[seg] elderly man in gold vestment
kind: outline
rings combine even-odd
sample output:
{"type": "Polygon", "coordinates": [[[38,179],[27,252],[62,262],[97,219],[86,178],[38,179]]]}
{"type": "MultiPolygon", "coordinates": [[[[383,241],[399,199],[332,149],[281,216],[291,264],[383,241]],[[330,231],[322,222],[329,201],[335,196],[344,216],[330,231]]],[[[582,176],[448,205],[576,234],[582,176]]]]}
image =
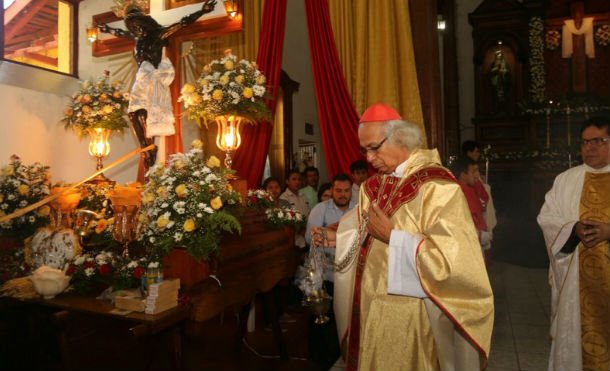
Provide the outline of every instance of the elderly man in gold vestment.
{"type": "Polygon", "coordinates": [[[548,193],[537,220],[543,232],[550,260],[549,279],[552,289],[551,337],[552,343],[549,361],[549,370],[610,370],[610,258],[609,249],[610,229],[610,122],[607,117],[587,120],[581,128],[581,148],[584,164],[571,168],[557,176],[551,189],[548,193]]]}
{"type": "Polygon", "coordinates": [[[420,149],[424,137],[416,125],[406,122],[389,106],[376,104],[363,113],[358,132],[362,152],[379,173],[366,181],[360,188],[359,207],[344,216],[336,234],[325,230],[323,234],[328,241],[336,240],[335,313],[348,370],[476,370],[484,367],[488,356],[493,325],[493,297],[476,232],[464,195],[453,177],[442,165],[437,151],[420,149]]]}

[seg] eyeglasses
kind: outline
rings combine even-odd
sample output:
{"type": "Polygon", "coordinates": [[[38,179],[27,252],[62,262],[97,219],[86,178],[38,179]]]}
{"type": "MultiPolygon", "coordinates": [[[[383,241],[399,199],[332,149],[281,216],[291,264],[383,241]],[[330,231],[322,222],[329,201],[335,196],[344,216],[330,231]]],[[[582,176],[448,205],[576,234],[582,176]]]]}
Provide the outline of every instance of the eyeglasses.
{"type": "Polygon", "coordinates": [[[589,144],[590,144],[595,147],[598,147],[610,141],[610,138],[606,138],[596,137],[595,138],[587,139],[582,139],[580,142],[581,146],[585,146],[589,144]]]}
{"type": "Polygon", "coordinates": [[[367,156],[368,152],[370,152],[374,154],[378,153],[377,152],[386,141],[387,141],[388,137],[385,137],[378,145],[369,147],[370,148],[365,148],[361,147],[360,150],[360,151],[363,156],[367,156]]]}

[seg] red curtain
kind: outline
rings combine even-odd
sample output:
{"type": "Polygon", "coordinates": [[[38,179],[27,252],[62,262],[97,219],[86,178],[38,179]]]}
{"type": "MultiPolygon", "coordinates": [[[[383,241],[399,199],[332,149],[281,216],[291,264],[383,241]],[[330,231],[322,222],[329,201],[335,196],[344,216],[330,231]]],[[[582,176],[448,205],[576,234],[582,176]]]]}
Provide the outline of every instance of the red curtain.
{"type": "Polygon", "coordinates": [[[350,95],[346,86],[334,39],[327,0],[305,0],[310,50],[319,120],[327,166],[330,178],[339,173],[349,174],[349,168],[351,163],[361,157],[359,150],[359,143],[357,132],[359,118],[350,95]]]}
{"type": "MultiPolygon", "coordinates": [[[[272,99],[267,100],[266,103],[273,115],[275,111],[282,61],[287,0],[266,0],[264,4],[263,16],[260,39],[257,57],[257,63],[262,73],[266,76],[272,99]]],[[[238,175],[247,180],[249,188],[257,188],[260,184],[264,168],[272,133],[272,124],[268,120],[254,125],[245,124],[242,130],[242,144],[236,152],[232,167],[236,170],[238,175]]]]}

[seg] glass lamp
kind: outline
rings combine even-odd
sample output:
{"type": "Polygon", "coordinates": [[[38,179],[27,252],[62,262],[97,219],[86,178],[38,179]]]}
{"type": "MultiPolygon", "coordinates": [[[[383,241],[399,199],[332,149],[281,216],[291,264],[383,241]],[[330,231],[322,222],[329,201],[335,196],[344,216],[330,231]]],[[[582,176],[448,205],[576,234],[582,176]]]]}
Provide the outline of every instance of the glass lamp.
{"type": "Polygon", "coordinates": [[[226,13],[232,18],[236,17],[238,13],[238,1],[234,0],[225,0],[224,3],[226,13]]]}
{"type": "Polygon", "coordinates": [[[90,43],[94,43],[98,38],[98,29],[94,26],[86,29],[86,36],[90,43]]]}
{"type": "MultiPolygon", "coordinates": [[[[103,158],[109,154],[110,150],[109,138],[111,131],[107,129],[101,128],[92,128],[88,130],[90,137],[90,141],[88,149],[90,155],[96,158],[97,163],[96,170],[100,170],[104,167],[103,162],[103,158]]],[[[95,183],[100,182],[108,182],[109,180],[101,173],[91,181],[95,183]]]]}
{"type": "Polygon", "coordinates": [[[241,145],[241,137],[239,133],[239,127],[243,119],[241,116],[231,115],[222,115],[215,118],[218,128],[218,133],[216,139],[216,143],[218,148],[226,153],[224,163],[227,168],[231,170],[232,158],[234,151],[241,145]]]}

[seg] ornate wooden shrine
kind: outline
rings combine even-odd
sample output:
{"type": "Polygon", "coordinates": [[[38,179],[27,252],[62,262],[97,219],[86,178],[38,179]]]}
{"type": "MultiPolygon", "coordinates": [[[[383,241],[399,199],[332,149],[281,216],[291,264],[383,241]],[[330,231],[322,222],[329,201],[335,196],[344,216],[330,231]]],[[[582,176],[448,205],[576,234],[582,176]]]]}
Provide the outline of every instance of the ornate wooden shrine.
{"type": "Polygon", "coordinates": [[[610,101],[610,50],[608,46],[608,34],[610,7],[606,0],[569,1],[565,0],[542,1],[538,0],[485,0],[468,16],[473,28],[475,107],[474,123],[476,139],[483,147],[490,146],[490,182],[495,200],[499,223],[495,231],[495,243],[500,253],[519,263],[544,266],[547,259],[543,241],[535,219],[556,175],[570,167],[580,163],[579,130],[582,121],[594,116],[608,116],[610,101]]]}

